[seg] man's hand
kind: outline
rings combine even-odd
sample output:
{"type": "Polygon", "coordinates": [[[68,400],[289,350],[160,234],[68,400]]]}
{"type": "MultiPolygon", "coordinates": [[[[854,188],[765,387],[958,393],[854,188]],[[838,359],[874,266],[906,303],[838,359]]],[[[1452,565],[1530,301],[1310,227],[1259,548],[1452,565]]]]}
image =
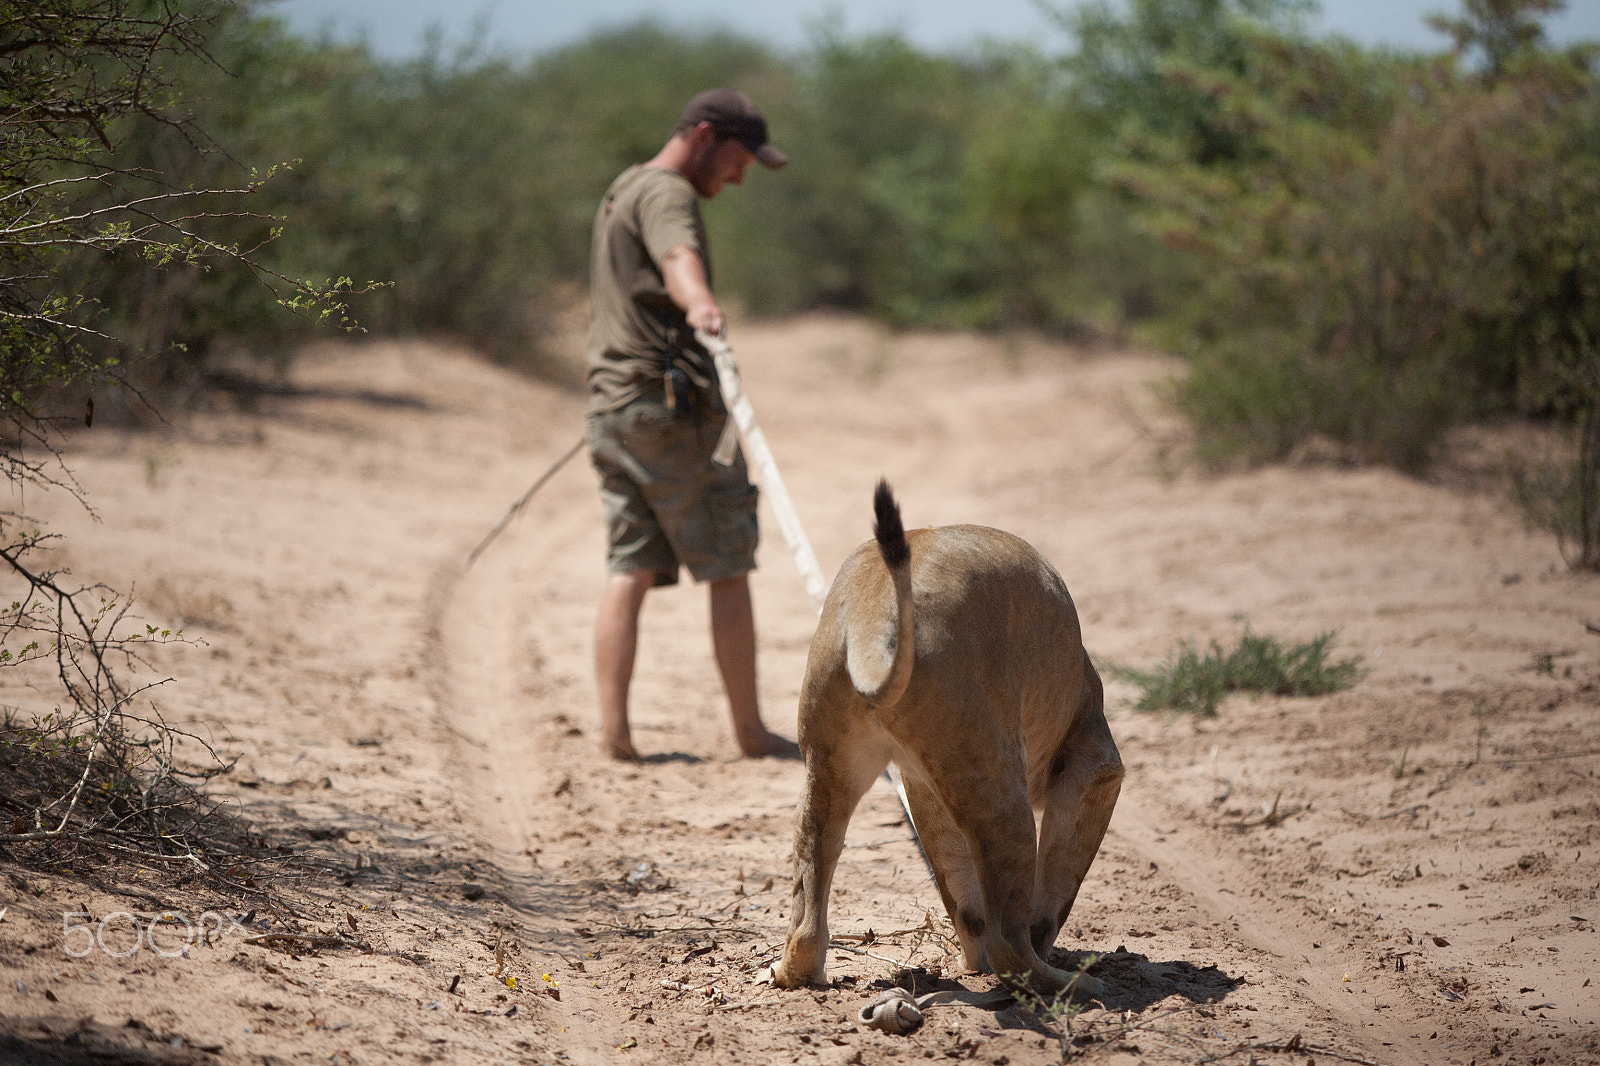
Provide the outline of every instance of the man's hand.
{"type": "Polygon", "coordinates": [[[693,329],[718,337],[722,336],[726,324],[725,315],[714,300],[706,303],[689,308],[686,315],[689,324],[693,329]]]}
{"type": "Polygon", "coordinates": [[[715,299],[707,282],[703,263],[699,255],[687,245],[678,245],[668,251],[661,261],[660,265],[669,295],[684,311],[691,328],[714,335],[721,335],[726,325],[725,315],[715,299]]]}

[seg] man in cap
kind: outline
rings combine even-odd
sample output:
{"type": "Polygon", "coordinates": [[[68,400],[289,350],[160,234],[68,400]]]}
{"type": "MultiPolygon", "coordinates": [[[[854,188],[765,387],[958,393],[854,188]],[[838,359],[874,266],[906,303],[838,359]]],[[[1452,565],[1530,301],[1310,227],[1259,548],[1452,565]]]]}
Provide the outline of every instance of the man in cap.
{"type": "Polygon", "coordinates": [[[756,688],[755,632],[747,575],[755,567],[757,493],[738,448],[717,448],[728,420],[711,358],[694,333],[722,334],[726,319],[711,290],[712,268],[698,199],[715,197],[725,185],[739,184],[752,161],[776,170],[788,159],[768,142],[765,118],[746,94],[714,88],[691,99],[670,139],[652,160],[625,170],[610,186],[597,213],[592,241],[590,333],[586,357],[590,399],[585,427],[591,458],[599,476],[608,532],[608,576],[596,622],[595,651],[604,749],[613,759],[636,760],[627,715],[642,601],[653,586],[677,584],[680,565],[709,586],[713,643],[741,753],[749,757],[793,754],[796,746],[765,728],[760,715],[756,688]]]}

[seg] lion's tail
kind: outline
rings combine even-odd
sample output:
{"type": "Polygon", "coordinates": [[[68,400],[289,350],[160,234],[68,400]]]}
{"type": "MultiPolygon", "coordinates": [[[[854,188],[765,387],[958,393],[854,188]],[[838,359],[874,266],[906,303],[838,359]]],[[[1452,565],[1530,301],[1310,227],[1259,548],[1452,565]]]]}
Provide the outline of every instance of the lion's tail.
{"type": "Polygon", "coordinates": [[[862,634],[850,633],[850,673],[858,692],[876,707],[896,704],[905,693],[912,676],[915,652],[910,550],[898,506],[887,482],[880,479],[874,495],[874,534],[883,561],[890,573],[895,590],[895,615],[887,632],[880,629],[876,639],[860,640],[862,634]],[[886,670],[882,665],[885,658],[889,659],[886,670]],[[871,654],[857,654],[870,648],[871,654]]]}

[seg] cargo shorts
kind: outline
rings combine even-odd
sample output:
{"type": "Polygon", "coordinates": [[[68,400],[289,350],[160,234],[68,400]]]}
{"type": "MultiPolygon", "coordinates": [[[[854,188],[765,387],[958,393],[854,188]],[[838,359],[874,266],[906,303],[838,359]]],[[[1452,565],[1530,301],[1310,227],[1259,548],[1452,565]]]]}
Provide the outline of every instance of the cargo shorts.
{"type": "Polygon", "coordinates": [[[711,459],[727,417],[721,406],[694,416],[669,411],[658,396],[650,395],[635,400],[614,411],[590,414],[586,420],[586,436],[592,463],[598,473],[608,535],[608,573],[655,570],[657,587],[678,583],[680,566],[686,566],[695,581],[706,582],[740,576],[755,569],[754,553],[759,539],[756,512],[758,490],[750,482],[742,450],[737,450],[731,467],[718,464],[711,459]]]}

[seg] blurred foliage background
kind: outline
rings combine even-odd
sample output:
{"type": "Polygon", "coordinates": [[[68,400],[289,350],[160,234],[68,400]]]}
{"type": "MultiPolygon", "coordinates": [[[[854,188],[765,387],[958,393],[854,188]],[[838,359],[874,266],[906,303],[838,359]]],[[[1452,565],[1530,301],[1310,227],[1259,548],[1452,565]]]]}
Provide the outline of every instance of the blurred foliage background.
{"type": "MultiPolygon", "coordinates": [[[[660,147],[685,99],[707,85],[737,85],[759,100],[791,164],[707,205],[719,291],[754,315],[845,308],[900,325],[1044,331],[1056,335],[1156,345],[1190,360],[1172,396],[1194,421],[1198,454],[1212,465],[1280,460],[1322,441],[1344,459],[1426,471],[1452,427],[1489,418],[1530,417],[1557,429],[1562,446],[1518,476],[1530,513],[1559,534],[1573,564],[1600,569],[1600,107],[1594,47],[1548,45],[1540,21],[1560,0],[1466,0],[1458,15],[1436,18],[1437,53],[1398,53],[1308,34],[1298,0],[1099,0],[1056,16],[1074,44],[1060,55],[1025,44],[987,44],[960,55],[923,53],[897,36],[848,37],[825,26],[796,54],[732,36],[687,35],[644,23],[531,57],[499,54],[489,41],[404,62],[289,34],[264,3],[213,4],[206,53],[172,56],[173,102],[210,140],[134,115],[113,139],[118,164],[161,172],[173,187],[224,185],[280,162],[293,164],[259,191],[252,210],[282,217],[282,235],[254,253],[283,276],[388,281],[353,305],[370,333],[447,335],[530,372],[552,374],[575,354],[552,351],[552,322],[585,289],[591,213],[612,176],[660,147]]],[[[153,265],[88,251],[61,263],[64,288],[92,297],[120,360],[146,368],[137,380],[179,396],[243,358],[279,364],[310,331],[245,272],[153,265]]],[[[219,237],[253,247],[270,234],[260,217],[217,221],[219,237]]]]}

